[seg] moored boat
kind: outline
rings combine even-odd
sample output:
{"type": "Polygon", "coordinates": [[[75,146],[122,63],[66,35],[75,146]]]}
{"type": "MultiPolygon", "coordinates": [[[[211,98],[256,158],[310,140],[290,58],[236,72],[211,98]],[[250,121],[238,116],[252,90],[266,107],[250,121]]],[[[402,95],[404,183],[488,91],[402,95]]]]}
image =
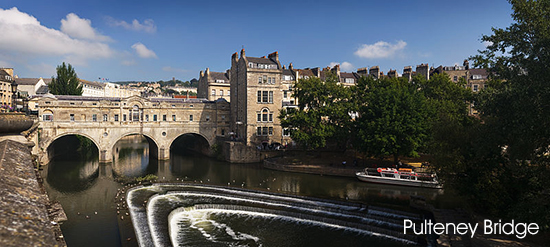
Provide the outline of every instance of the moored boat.
{"type": "Polygon", "coordinates": [[[419,187],[434,188],[439,189],[443,187],[439,182],[436,175],[432,173],[419,173],[415,172],[411,169],[407,168],[402,168],[398,170],[393,168],[366,168],[362,171],[356,172],[356,175],[359,180],[366,182],[385,184],[395,185],[410,186],[419,187]]]}

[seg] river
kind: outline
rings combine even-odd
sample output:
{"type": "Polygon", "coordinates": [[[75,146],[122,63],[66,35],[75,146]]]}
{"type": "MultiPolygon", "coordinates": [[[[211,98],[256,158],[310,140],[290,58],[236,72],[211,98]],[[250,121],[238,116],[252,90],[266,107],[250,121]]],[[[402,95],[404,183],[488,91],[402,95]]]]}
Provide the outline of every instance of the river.
{"type": "MultiPolygon", "coordinates": [[[[363,204],[374,204],[381,207],[407,210],[410,195],[424,196],[428,201],[438,204],[453,203],[441,190],[367,184],[352,178],[324,176],[276,171],[264,169],[260,164],[233,164],[182,151],[172,151],[170,161],[149,160],[148,142],[140,136],[130,136],[122,139],[115,146],[115,158],[113,163],[103,164],[98,163],[97,149],[90,149],[80,152],[74,151],[75,140],[62,138],[55,142],[56,150],[63,150],[41,172],[46,190],[51,200],[60,202],[69,218],[61,226],[67,246],[138,246],[129,217],[124,220],[117,213],[116,194],[125,187],[119,181],[153,174],[160,180],[168,182],[183,181],[187,184],[210,185],[219,188],[233,188],[254,192],[305,197],[363,204]]],[[[319,228],[313,225],[294,227],[295,223],[286,221],[275,221],[261,217],[247,224],[235,226],[243,236],[251,236],[254,240],[261,233],[264,239],[254,244],[240,243],[244,246],[288,246],[294,242],[295,246],[316,245],[312,242],[301,242],[291,238],[298,229],[308,235],[311,241],[316,240],[326,244],[329,239],[345,239],[354,246],[402,246],[403,242],[352,232],[335,234],[325,228],[319,228]],[[284,235],[290,238],[286,244],[273,242],[269,237],[274,231],[256,229],[258,225],[270,225],[279,229],[288,229],[276,233],[280,240],[284,235]]],[[[238,216],[222,216],[234,219],[238,216]]],[[[224,231],[235,231],[232,227],[224,231]]]]}

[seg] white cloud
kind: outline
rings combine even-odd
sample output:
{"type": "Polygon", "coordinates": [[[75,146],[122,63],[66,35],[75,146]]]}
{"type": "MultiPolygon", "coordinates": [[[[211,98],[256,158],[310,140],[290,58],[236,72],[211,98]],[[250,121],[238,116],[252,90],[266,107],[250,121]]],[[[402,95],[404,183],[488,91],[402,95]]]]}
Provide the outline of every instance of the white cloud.
{"type": "Polygon", "coordinates": [[[0,8],[0,33],[2,36],[0,39],[0,52],[15,53],[19,56],[29,55],[34,56],[38,55],[61,56],[76,58],[83,60],[94,58],[106,58],[111,57],[114,53],[112,49],[107,44],[97,41],[76,39],[58,30],[49,28],[42,25],[36,18],[13,7],[5,10],[0,8]]]}
{"type": "Polygon", "coordinates": [[[112,26],[119,26],[129,30],[138,31],[142,31],[150,33],[155,33],[157,29],[157,28],[152,19],[147,19],[142,22],[144,23],[141,23],[137,20],[135,19],[130,23],[121,20],[117,20],[111,17],[107,17],[106,19],[108,24],[112,26]]]}
{"type": "Polygon", "coordinates": [[[331,62],[329,65],[331,68],[335,66],[336,65],[340,65],[340,67],[341,71],[345,71],[349,72],[350,71],[354,71],[355,69],[355,68],[351,63],[347,62],[338,63],[336,62],[331,62]]]}
{"type": "Polygon", "coordinates": [[[396,43],[397,44],[392,44],[382,41],[377,42],[371,45],[363,44],[354,54],[360,57],[372,59],[373,58],[388,58],[393,56],[399,51],[403,50],[407,44],[407,43],[401,40],[396,43]]]}
{"type": "Polygon", "coordinates": [[[138,42],[131,46],[131,48],[133,48],[135,50],[139,57],[146,58],[157,58],[157,55],[153,51],[149,49],[144,45],[143,44],[138,42]]]}
{"type": "Polygon", "coordinates": [[[61,31],[70,36],[74,38],[81,39],[85,39],[99,41],[113,41],[110,37],[99,34],[91,25],[91,20],[81,18],[77,15],[73,13],[69,13],[66,18],[61,20],[61,31]]]}

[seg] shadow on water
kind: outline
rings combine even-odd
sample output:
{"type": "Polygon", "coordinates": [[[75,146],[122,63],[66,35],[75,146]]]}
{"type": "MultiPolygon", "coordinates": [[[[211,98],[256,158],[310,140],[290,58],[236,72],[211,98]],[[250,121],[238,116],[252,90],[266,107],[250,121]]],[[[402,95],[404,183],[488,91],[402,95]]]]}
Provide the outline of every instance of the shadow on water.
{"type": "Polygon", "coordinates": [[[98,152],[96,148],[83,148],[78,137],[74,136],[69,136],[58,139],[53,143],[56,154],[48,166],[48,172],[47,181],[50,186],[63,193],[73,193],[83,191],[93,186],[99,175],[99,171],[98,152]]]}

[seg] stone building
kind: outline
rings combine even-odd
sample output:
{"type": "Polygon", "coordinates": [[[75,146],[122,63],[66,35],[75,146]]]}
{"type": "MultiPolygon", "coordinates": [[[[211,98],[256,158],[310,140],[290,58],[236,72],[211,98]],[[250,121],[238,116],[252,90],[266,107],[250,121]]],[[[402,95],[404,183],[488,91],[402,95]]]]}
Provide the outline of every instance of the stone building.
{"type": "Polygon", "coordinates": [[[268,144],[283,143],[281,124],[277,117],[282,106],[283,93],[284,89],[282,81],[283,75],[283,70],[279,60],[278,52],[274,52],[265,57],[247,57],[243,48],[240,53],[240,58],[237,53],[232,54],[230,71],[231,91],[231,129],[234,130],[236,137],[243,140],[247,145],[252,146],[267,147],[268,144]]]}
{"type": "Polygon", "coordinates": [[[0,68],[0,105],[2,108],[1,110],[3,111],[9,108],[13,108],[12,103],[13,103],[12,98],[14,92],[12,92],[12,85],[14,82],[13,68],[0,68]]]}
{"type": "Polygon", "coordinates": [[[221,98],[225,99],[226,101],[230,102],[230,71],[222,72],[211,72],[208,67],[204,72],[201,70],[200,74],[197,91],[197,98],[204,98],[210,100],[215,100],[221,98]]]}
{"type": "Polygon", "coordinates": [[[44,79],[42,78],[15,78],[15,80],[18,85],[17,90],[21,95],[21,97],[31,97],[41,93],[45,91],[44,88],[47,88],[47,85],[51,82],[51,78],[44,79]]]}

